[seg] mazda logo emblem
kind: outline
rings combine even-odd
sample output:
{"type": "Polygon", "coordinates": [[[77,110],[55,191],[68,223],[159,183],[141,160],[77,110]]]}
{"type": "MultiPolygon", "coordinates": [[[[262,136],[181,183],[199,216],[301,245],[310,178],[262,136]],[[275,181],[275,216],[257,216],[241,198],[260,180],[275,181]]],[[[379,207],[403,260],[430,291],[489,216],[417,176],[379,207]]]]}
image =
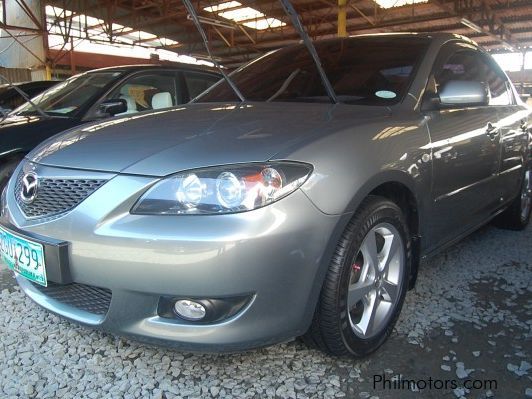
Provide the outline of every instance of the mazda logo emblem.
{"type": "Polygon", "coordinates": [[[37,195],[38,183],[38,177],[35,173],[31,172],[24,175],[22,179],[22,185],[20,193],[21,200],[25,203],[28,204],[32,203],[35,199],[37,195]]]}

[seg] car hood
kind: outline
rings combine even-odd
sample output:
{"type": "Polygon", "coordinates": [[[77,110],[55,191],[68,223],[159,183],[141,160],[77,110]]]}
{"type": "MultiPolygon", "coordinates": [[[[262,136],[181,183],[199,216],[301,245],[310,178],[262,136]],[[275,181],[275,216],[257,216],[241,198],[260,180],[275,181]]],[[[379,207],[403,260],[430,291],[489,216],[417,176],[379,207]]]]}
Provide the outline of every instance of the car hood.
{"type": "Polygon", "coordinates": [[[29,116],[9,115],[4,119],[0,121],[0,132],[7,131],[14,128],[18,128],[22,127],[39,129],[44,127],[45,128],[50,128],[59,125],[59,126],[66,125],[70,124],[72,119],[68,118],[50,117],[46,118],[42,116],[38,115],[34,116],[29,116]]]}
{"type": "Polygon", "coordinates": [[[74,126],[80,122],[71,118],[63,118],[55,117],[45,118],[41,116],[23,116],[11,115],[0,122],[0,154],[6,152],[18,149],[24,151],[28,151],[44,140],[51,136],[74,126]]]}
{"type": "Polygon", "coordinates": [[[344,115],[343,122],[347,112],[337,112],[338,108],[347,109],[352,127],[353,117],[362,119],[384,117],[390,113],[385,107],[360,107],[326,104],[256,103],[210,104],[190,104],[180,107],[110,119],[102,122],[84,125],[54,137],[41,145],[28,156],[34,162],[51,166],[155,176],[163,176],[183,170],[223,164],[266,161],[279,152],[295,145],[314,133],[338,128],[338,116],[344,115]]]}

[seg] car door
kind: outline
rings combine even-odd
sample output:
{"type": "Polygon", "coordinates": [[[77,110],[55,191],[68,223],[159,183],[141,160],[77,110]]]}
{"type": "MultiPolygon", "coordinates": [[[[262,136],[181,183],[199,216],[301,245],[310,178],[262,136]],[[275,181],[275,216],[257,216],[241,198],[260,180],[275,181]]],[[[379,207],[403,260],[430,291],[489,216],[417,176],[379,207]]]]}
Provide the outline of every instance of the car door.
{"type": "MultiPolygon", "coordinates": [[[[437,105],[427,113],[431,142],[431,154],[433,167],[432,200],[433,211],[429,223],[430,227],[431,243],[437,247],[476,226],[488,217],[500,204],[500,190],[497,183],[500,153],[499,118],[497,106],[489,104],[484,106],[457,106],[446,108],[437,105]]],[[[478,49],[465,43],[455,43],[443,47],[434,67],[426,94],[437,98],[438,92],[450,81],[477,81],[487,84],[487,71],[478,49]]]]}
{"type": "Polygon", "coordinates": [[[490,103],[497,108],[499,120],[500,144],[499,184],[503,203],[510,202],[520,191],[523,174],[523,168],[526,162],[528,145],[528,130],[530,109],[519,101],[516,96],[511,83],[506,75],[492,58],[487,53],[484,57],[489,70],[488,78],[491,96],[490,103]]]}

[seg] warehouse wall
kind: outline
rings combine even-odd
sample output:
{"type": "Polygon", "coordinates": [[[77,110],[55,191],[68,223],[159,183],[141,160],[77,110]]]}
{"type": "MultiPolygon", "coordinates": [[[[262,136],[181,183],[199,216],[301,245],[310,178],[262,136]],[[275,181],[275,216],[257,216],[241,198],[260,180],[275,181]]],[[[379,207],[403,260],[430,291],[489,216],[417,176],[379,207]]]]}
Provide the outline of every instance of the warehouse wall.
{"type": "MultiPolygon", "coordinates": [[[[0,30],[0,66],[11,68],[23,68],[42,69],[44,67],[41,61],[45,59],[45,53],[43,43],[42,35],[34,36],[20,36],[19,38],[24,44],[27,47],[41,59],[39,60],[19,44],[3,30],[0,30]]],[[[37,28],[31,20],[24,12],[15,0],[5,0],[6,10],[6,24],[20,27],[37,28]]],[[[40,0],[26,0],[26,4],[28,5],[39,20],[41,19],[41,5],[40,0]]],[[[16,36],[29,34],[28,32],[13,30],[9,31],[16,36]]]]}
{"type": "MultiPolygon", "coordinates": [[[[21,82],[28,81],[32,80],[32,76],[30,70],[26,68],[8,68],[0,67],[0,74],[5,77],[11,82],[21,82]]],[[[6,82],[0,82],[1,84],[6,82]]]]}

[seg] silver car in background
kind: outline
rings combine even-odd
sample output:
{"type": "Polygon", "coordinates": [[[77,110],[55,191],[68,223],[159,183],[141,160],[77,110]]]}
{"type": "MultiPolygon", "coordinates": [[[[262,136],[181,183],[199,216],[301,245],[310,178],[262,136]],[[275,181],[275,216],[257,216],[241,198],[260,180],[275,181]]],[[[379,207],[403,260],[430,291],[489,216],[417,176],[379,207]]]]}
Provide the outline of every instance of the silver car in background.
{"type": "Polygon", "coordinates": [[[53,138],[31,152],[19,166],[2,197],[0,228],[3,255],[25,293],[41,306],[78,323],[145,340],[187,350],[214,352],[244,350],[300,337],[330,354],[364,356],[377,349],[388,337],[398,317],[408,288],[414,286],[419,262],[495,218],[499,225],[522,230],[530,219],[530,166],[529,109],[521,103],[511,83],[491,57],[466,38],[449,34],[398,34],[362,36],[316,42],[316,49],[339,102],[331,102],[309,53],[301,44],[275,51],[237,70],[231,77],[246,101],[239,101],[229,84],[223,80],[188,105],[121,117],[77,127],[53,138]]]}

